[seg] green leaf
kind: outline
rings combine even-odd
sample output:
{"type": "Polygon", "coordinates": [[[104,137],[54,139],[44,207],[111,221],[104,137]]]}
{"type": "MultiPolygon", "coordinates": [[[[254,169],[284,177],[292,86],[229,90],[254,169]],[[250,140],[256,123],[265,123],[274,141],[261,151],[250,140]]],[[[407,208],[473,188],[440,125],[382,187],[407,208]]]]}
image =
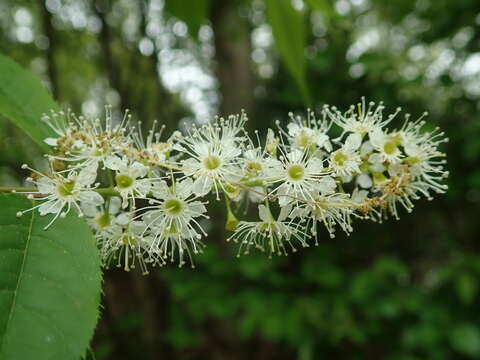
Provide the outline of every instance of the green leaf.
{"type": "Polygon", "coordinates": [[[328,16],[334,16],[335,12],[329,0],[306,0],[306,2],[312,9],[321,13],[328,16]]]}
{"type": "Polygon", "coordinates": [[[305,44],[306,46],[305,19],[304,15],[297,10],[293,8],[290,0],[265,0],[267,7],[267,20],[271,27],[276,46],[287,68],[296,81],[306,104],[310,104],[310,97],[306,81],[305,44]]]}
{"type": "Polygon", "coordinates": [[[480,332],[478,328],[472,324],[465,323],[457,326],[451,331],[450,336],[450,341],[453,348],[458,351],[464,354],[477,358],[480,356],[480,332]]]}
{"type": "Polygon", "coordinates": [[[67,217],[58,219],[48,230],[42,230],[52,216],[40,217],[37,211],[28,212],[21,217],[15,216],[18,211],[30,208],[33,202],[18,194],[0,194],[0,263],[0,360],[19,359],[47,359],[78,360],[85,353],[97,321],[101,287],[100,261],[93,237],[86,223],[71,213],[67,217]]]}
{"type": "Polygon", "coordinates": [[[472,304],[478,291],[478,286],[476,278],[471,274],[466,272],[462,272],[456,280],[455,285],[458,296],[461,301],[465,304],[472,304]]]}
{"type": "Polygon", "coordinates": [[[186,23],[191,36],[196,38],[199,30],[202,24],[204,24],[208,17],[209,5],[209,0],[165,0],[165,10],[167,14],[169,14],[186,23]]]}
{"type": "Polygon", "coordinates": [[[42,115],[49,112],[51,109],[58,110],[58,106],[51,97],[48,92],[41,84],[40,80],[30,72],[24,69],[8,57],[0,55],[0,113],[9,119],[20,128],[36,142],[45,152],[50,152],[50,147],[44,143],[44,139],[56,135],[41,119],[42,115]]]}

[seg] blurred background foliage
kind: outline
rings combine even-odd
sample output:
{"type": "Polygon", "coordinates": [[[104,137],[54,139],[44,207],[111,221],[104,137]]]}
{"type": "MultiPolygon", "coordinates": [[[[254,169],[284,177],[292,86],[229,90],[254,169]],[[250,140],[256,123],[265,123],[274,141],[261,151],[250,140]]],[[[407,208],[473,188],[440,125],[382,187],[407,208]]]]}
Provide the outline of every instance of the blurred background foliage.
{"type": "MultiPolygon", "coordinates": [[[[430,127],[441,126],[451,139],[446,148],[451,173],[448,194],[430,202],[420,201],[412,214],[404,213],[400,221],[389,220],[383,224],[359,223],[350,238],[342,234],[331,240],[325,231],[320,245],[271,261],[261,254],[237,258],[235,247],[225,242],[224,208],[214,208],[207,251],[196,259],[196,269],[168,267],[153,270],[149,276],[115,270],[105,271],[102,317],[91,347],[96,359],[480,359],[480,256],[479,249],[480,211],[480,2],[476,0],[54,0],[1,0],[0,5],[0,51],[39,75],[62,106],[93,115],[102,114],[104,104],[112,104],[118,113],[127,107],[147,130],[155,119],[166,125],[168,134],[175,128],[188,129],[193,122],[206,122],[216,114],[238,113],[243,107],[250,116],[249,127],[262,133],[278,119],[285,122],[289,111],[304,113],[306,105],[317,109],[326,102],[344,108],[365,96],[368,100],[383,101],[392,112],[399,105],[415,117],[428,110],[430,127]]],[[[40,149],[4,119],[0,119],[0,183],[13,185],[22,183],[21,163],[27,162],[36,166],[42,162],[40,149]]]]}

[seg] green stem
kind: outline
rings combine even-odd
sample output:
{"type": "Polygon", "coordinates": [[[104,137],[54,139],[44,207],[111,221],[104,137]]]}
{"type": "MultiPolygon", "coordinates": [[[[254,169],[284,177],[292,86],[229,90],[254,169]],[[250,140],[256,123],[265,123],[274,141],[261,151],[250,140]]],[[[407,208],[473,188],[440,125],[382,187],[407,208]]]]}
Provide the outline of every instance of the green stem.
{"type": "Polygon", "coordinates": [[[336,181],[338,187],[340,191],[340,192],[345,193],[345,190],[344,190],[342,182],[340,178],[337,178],[336,181]]]}
{"type": "Polygon", "coordinates": [[[101,195],[105,197],[120,196],[119,192],[115,190],[113,189],[115,188],[99,188],[94,190],[95,191],[101,195]]]}
{"type": "MultiPolygon", "coordinates": [[[[7,186],[0,186],[0,192],[17,192],[21,193],[38,192],[38,189],[33,187],[7,186]]],[[[120,196],[120,195],[117,191],[112,188],[101,188],[93,190],[95,191],[101,195],[105,197],[120,196]]]]}
{"type": "Polygon", "coordinates": [[[226,230],[230,231],[234,231],[239,223],[239,221],[234,214],[231,209],[230,200],[226,194],[224,195],[227,211],[227,217],[225,227],[226,230]]]}
{"type": "Polygon", "coordinates": [[[257,179],[252,179],[241,181],[240,183],[246,186],[251,187],[255,187],[255,186],[259,187],[263,187],[265,183],[263,179],[261,179],[255,178],[257,179]]]}
{"type": "Polygon", "coordinates": [[[113,171],[109,170],[107,171],[108,177],[108,179],[110,187],[113,187],[114,186],[114,182],[112,172],[113,171]]]}
{"type": "Polygon", "coordinates": [[[0,192],[36,192],[37,190],[36,188],[30,187],[12,186],[0,186],[0,192]]]}
{"type": "Polygon", "coordinates": [[[227,211],[231,211],[230,202],[230,201],[227,194],[225,192],[224,197],[226,206],[227,210],[227,211]]]}
{"type": "Polygon", "coordinates": [[[270,213],[271,214],[270,204],[268,198],[265,198],[264,203],[266,207],[270,213]]]}

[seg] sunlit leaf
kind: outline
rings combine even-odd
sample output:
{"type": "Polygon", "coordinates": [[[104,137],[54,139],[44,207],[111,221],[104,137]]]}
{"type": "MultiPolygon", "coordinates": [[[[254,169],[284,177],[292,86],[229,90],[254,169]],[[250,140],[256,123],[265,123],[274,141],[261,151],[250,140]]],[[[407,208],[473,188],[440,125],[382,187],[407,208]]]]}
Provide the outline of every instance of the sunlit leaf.
{"type": "Polygon", "coordinates": [[[451,332],[450,335],[450,340],[453,347],[458,351],[464,354],[477,358],[480,356],[480,331],[478,327],[472,324],[464,324],[456,326],[451,332]]]}
{"type": "Polygon", "coordinates": [[[53,131],[44,123],[41,120],[42,115],[49,112],[52,109],[58,110],[58,106],[53,100],[46,89],[42,86],[40,80],[30,72],[24,69],[12,60],[7,57],[0,55],[0,113],[6,117],[19,127],[47,152],[51,149],[43,142],[43,140],[54,135],[53,131]]]}
{"type": "Polygon", "coordinates": [[[473,302],[478,291],[478,285],[477,280],[471,273],[463,272],[456,280],[455,285],[458,297],[465,304],[470,304],[473,302]]]}
{"type": "Polygon", "coordinates": [[[193,1],[189,0],[165,0],[165,10],[167,14],[169,14],[186,23],[191,36],[195,38],[198,34],[199,29],[203,23],[204,24],[208,17],[209,4],[209,0],[197,0],[193,1]]]}
{"type": "Polygon", "coordinates": [[[321,13],[325,15],[331,16],[335,15],[335,12],[332,6],[332,3],[328,0],[306,0],[306,2],[312,9],[321,13]]]}
{"type": "Polygon", "coordinates": [[[276,46],[287,68],[296,81],[303,97],[306,102],[310,103],[310,98],[306,81],[305,43],[306,45],[305,17],[302,13],[293,7],[290,0],[265,0],[267,7],[267,20],[271,27],[276,46]]]}

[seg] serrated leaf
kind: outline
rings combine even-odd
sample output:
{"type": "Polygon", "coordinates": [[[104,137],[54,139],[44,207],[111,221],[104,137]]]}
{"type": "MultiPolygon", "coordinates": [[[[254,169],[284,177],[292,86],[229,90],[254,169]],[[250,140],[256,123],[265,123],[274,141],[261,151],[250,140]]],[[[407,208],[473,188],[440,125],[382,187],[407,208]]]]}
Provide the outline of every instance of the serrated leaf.
{"type": "Polygon", "coordinates": [[[204,24],[208,17],[209,5],[209,0],[165,0],[165,12],[186,23],[190,34],[192,37],[196,38],[199,30],[202,24],[204,24]]]}
{"type": "Polygon", "coordinates": [[[267,20],[271,27],[276,46],[287,68],[296,81],[303,97],[306,102],[310,104],[310,97],[306,81],[306,76],[305,47],[306,43],[305,22],[305,16],[299,11],[294,9],[290,0],[266,0],[267,20]]]}
{"type": "Polygon", "coordinates": [[[39,360],[48,359],[77,360],[84,355],[94,330],[97,321],[101,287],[100,261],[93,237],[86,223],[73,214],[58,220],[46,232],[43,228],[51,218],[47,216],[42,217],[35,211],[29,212],[20,217],[15,216],[17,212],[32,207],[32,202],[21,195],[9,194],[0,194],[0,304],[0,360],[32,359],[39,360]]]}
{"type": "Polygon", "coordinates": [[[20,128],[36,142],[44,151],[49,152],[50,150],[49,146],[43,142],[45,138],[55,136],[55,133],[44,123],[41,120],[42,115],[49,112],[53,109],[58,111],[58,106],[51,97],[48,92],[42,85],[39,79],[30,72],[24,69],[8,57],[0,55],[0,113],[10,120],[20,128]]]}

